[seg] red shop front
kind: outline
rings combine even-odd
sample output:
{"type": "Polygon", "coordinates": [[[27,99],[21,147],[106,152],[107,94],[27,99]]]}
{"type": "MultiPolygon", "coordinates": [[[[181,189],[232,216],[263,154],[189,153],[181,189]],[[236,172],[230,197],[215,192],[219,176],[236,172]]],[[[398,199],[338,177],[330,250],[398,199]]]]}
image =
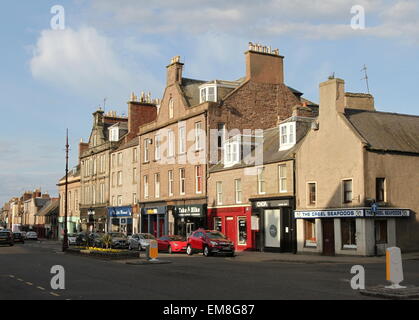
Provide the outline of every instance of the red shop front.
{"type": "Polygon", "coordinates": [[[236,251],[253,250],[256,248],[256,240],[255,242],[256,231],[252,231],[252,210],[250,205],[245,207],[238,207],[216,208],[208,208],[207,215],[208,213],[208,225],[210,229],[217,230],[221,232],[227,236],[227,238],[234,242],[236,251]]]}

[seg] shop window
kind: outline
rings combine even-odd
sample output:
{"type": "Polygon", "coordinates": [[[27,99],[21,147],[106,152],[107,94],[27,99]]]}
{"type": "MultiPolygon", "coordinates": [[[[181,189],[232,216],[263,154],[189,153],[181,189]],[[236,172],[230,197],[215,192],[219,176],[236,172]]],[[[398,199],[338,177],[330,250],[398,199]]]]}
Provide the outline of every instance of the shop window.
{"type": "Polygon", "coordinates": [[[312,182],[310,183],[308,183],[308,204],[311,205],[315,205],[316,203],[316,183],[312,182]]]}
{"type": "Polygon", "coordinates": [[[238,220],[238,244],[241,245],[246,245],[247,243],[247,222],[246,217],[239,217],[238,220]]]}
{"type": "Polygon", "coordinates": [[[222,218],[220,217],[215,217],[214,220],[214,229],[220,232],[222,232],[222,218]]]}
{"type": "Polygon", "coordinates": [[[387,235],[387,220],[376,220],[375,223],[376,241],[377,244],[385,244],[388,242],[387,235]]]}
{"type": "Polygon", "coordinates": [[[379,202],[385,202],[385,178],[376,178],[376,201],[379,202]]]}
{"type": "Polygon", "coordinates": [[[315,247],[317,246],[316,229],[315,223],[315,219],[305,219],[304,222],[304,226],[305,246],[308,247],[315,247]]]}
{"type": "Polygon", "coordinates": [[[357,245],[356,244],[356,220],[354,219],[341,219],[341,230],[342,248],[347,249],[356,249],[357,245]]]}
{"type": "Polygon", "coordinates": [[[352,180],[344,180],[342,181],[343,187],[343,202],[346,203],[352,203],[352,197],[353,199],[352,192],[352,180]]]}

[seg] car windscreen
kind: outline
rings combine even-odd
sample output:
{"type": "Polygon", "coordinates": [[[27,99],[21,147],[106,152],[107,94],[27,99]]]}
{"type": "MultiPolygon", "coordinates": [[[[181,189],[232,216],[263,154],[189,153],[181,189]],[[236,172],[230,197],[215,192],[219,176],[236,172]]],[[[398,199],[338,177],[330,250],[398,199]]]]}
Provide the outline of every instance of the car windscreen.
{"type": "Polygon", "coordinates": [[[173,236],[169,237],[169,240],[172,241],[186,241],[186,239],[184,237],[180,236],[173,236]]]}
{"type": "Polygon", "coordinates": [[[125,235],[121,233],[109,233],[109,235],[111,235],[113,237],[121,238],[125,238],[125,235]]]}
{"type": "Polygon", "coordinates": [[[144,239],[150,239],[154,240],[155,238],[153,235],[149,234],[144,234],[142,235],[144,239]]]}
{"type": "Polygon", "coordinates": [[[212,232],[206,232],[206,236],[210,239],[223,239],[227,238],[221,233],[216,231],[212,232]]]}

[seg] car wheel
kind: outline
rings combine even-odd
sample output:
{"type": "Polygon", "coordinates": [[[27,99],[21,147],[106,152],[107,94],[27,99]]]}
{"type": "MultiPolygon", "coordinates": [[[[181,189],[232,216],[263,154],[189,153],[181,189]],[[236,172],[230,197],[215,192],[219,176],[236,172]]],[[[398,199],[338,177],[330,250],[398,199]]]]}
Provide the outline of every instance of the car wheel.
{"type": "Polygon", "coordinates": [[[234,251],[228,255],[231,257],[235,257],[235,252],[234,251]]]}
{"type": "Polygon", "coordinates": [[[206,257],[212,256],[211,255],[211,254],[210,250],[208,246],[205,246],[203,251],[203,255],[206,257]]]}
{"type": "Polygon", "coordinates": [[[172,248],[170,245],[168,248],[168,253],[170,254],[174,253],[172,252],[172,248]]]}
{"type": "Polygon", "coordinates": [[[187,249],[186,251],[188,255],[192,256],[193,255],[193,251],[191,245],[189,245],[188,244],[187,249]]]}

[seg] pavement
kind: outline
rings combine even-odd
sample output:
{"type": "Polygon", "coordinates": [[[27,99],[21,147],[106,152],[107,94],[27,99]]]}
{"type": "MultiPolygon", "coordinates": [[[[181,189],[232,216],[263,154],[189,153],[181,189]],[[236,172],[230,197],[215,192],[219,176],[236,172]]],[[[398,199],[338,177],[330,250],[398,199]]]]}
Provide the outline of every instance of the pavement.
{"type": "MultiPolygon", "coordinates": [[[[385,280],[385,266],[383,258],[302,256],[273,253],[241,252],[235,257],[204,257],[199,254],[188,256],[184,254],[161,254],[158,258],[172,263],[154,265],[128,264],[124,261],[104,261],[81,256],[62,254],[60,242],[28,242],[23,245],[18,244],[13,247],[0,246],[0,300],[31,299],[66,300],[114,299],[121,300],[294,300],[356,300],[377,299],[381,297],[365,296],[350,287],[350,283],[353,275],[349,272],[354,264],[364,265],[367,287],[374,287],[388,284],[385,280]],[[65,290],[52,290],[51,285],[51,267],[58,265],[63,266],[65,270],[65,290]]],[[[419,286],[419,260],[412,254],[403,264],[406,279],[404,285],[419,286]]],[[[142,260],[134,259],[129,261],[133,262],[142,260]]]]}

